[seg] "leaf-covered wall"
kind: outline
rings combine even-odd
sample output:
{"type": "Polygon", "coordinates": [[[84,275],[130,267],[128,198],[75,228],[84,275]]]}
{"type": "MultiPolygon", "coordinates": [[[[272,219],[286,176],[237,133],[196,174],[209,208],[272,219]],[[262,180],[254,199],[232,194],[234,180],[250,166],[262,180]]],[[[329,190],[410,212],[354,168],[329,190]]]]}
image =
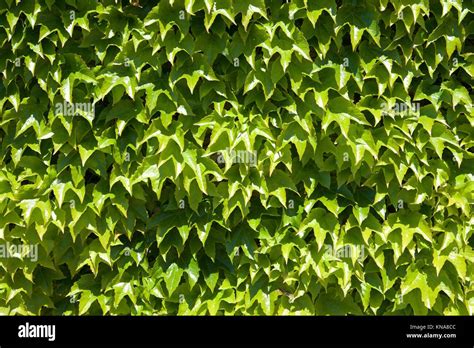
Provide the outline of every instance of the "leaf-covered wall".
{"type": "Polygon", "coordinates": [[[312,314],[402,314],[474,314],[474,154],[474,118],[472,104],[474,2],[465,0],[290,0],[222,0],[140,1],[49,0],[27,1],[0,0],[0,314],[174,314],[312,314]]]}

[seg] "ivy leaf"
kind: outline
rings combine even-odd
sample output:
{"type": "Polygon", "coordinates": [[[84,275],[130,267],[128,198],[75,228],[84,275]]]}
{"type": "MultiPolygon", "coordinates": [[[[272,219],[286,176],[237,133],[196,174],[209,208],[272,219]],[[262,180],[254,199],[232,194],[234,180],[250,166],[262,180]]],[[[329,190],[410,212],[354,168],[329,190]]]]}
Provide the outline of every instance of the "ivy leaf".
{"type": "Polygon", "coordinates": [[[183,272],[183,269],[179,268],[177,264],[173,263],[167,270],[164,277],[167,289],[169,294],[172,295],[180,283],[183,272]]]}

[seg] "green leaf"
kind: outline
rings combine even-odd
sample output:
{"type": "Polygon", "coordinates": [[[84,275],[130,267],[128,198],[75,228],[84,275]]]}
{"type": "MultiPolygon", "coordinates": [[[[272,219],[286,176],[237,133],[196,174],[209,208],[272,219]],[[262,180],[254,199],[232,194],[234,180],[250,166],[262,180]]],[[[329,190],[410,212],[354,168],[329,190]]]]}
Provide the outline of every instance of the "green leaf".
{"type": "Polygon", "coordinates": [[[177,264],[173,263],[167,270],[165,274],[164,278],[168,292],[171,296],[172,295],[180,283],[183,272],[183,269],[179,268],[177,264]]]}

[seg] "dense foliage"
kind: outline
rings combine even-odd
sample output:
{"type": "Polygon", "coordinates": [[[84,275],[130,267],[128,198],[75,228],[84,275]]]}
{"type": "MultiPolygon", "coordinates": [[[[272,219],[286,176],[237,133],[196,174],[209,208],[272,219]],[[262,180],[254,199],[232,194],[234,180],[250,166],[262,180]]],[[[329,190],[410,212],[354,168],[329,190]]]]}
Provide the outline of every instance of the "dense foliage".
{"type": "Polygon", "coordinates": [[[401,314],[474,314],[474,182],[474,118],[472,104],[474,2],[458,0],[194,0],[144,1],[46,0],[28,1],[0,0],[0,285],[0,313],[7,314],[401,314]]]}

